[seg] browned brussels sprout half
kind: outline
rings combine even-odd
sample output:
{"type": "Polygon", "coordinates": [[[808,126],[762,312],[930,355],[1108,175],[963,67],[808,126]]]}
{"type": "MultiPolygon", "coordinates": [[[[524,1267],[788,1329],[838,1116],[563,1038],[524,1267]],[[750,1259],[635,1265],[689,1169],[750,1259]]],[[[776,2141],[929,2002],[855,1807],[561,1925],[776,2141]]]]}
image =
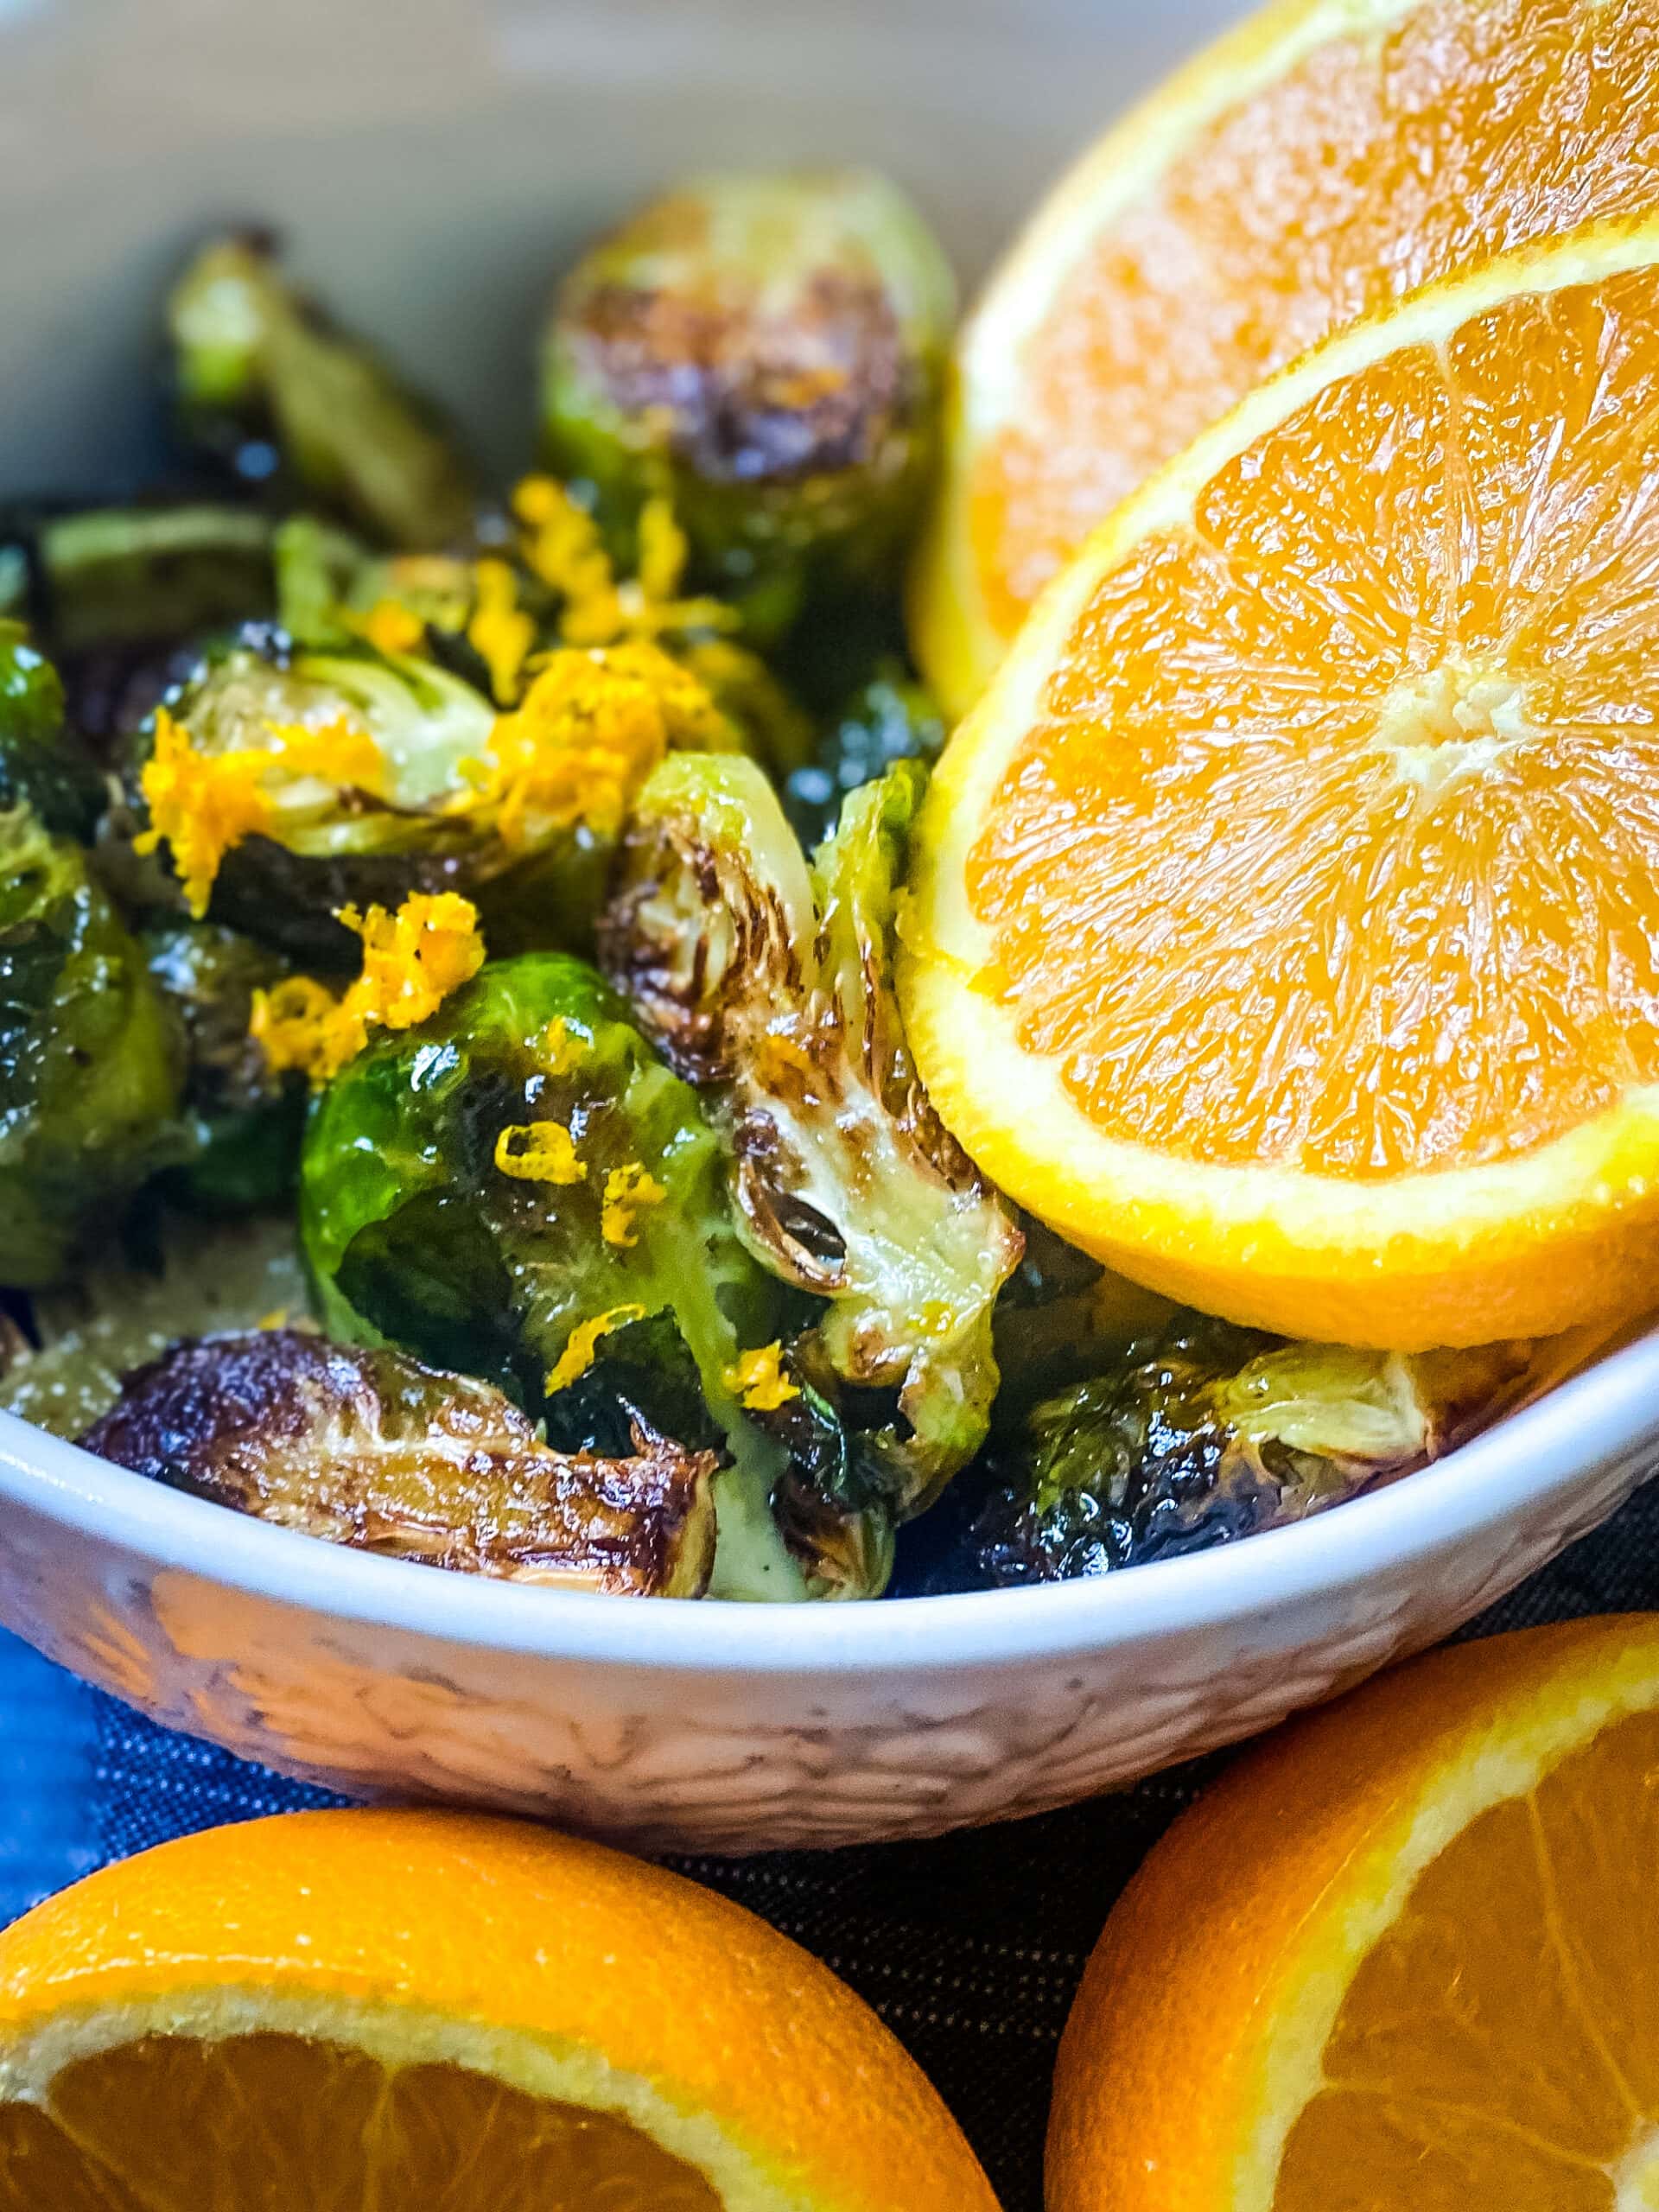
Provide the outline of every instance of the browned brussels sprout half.
{"type": "Polygon", "coordinates": [[[372,350],[334,328],[283,274],[269,238],[237,234],[204,246],[181,276],[167,303],[180,409],[187,435],[251,484],[286,476],[294,493],[332,505],[393,544],[414,549],[441,546],[466,537],[472,524],[474,494],[470,474],[435,411],[409,391],[372,350]]]}
{"type": "Polygon", "coordinates": [[[390,1349],[341,1349],[308,1332],[274,1329],[180,1344],[130,1377],[117,1404],[80,1440],[88,1450],[167,1485],[323,1540],[418,1563],[514,1581],[630,1594],[700,1597],[707,1586],[714,1550],[713,1452],[688,1452],[637,1423],[630,1456],[613,1459],[552,1451],[518,1408],[489,1384],[431,1369],[390,1349]]]}
{"type": "Polygon", "coordinates": [[[603,514],[627,527],[649,497],[666,494],[694,546],[705,582],[743,602],[752,634],[775,637],[796,617],[811,585],[879,587],[889,577],[924,493],[935,454],[941,386],[954,309],[954,280],[937,242],[912,205],[889,183],[865,172],[828,171],[695,176],[640,211],[591,250],[563,285],[544,346],[543,421],[554,466],[594,484],[603,514]]]}
{"type": "Polygon", "coordinates": [[[51,837],[29,809],[0,811],[0,1287],[35,1287],[60,1278],[92,1236],[109,1233],[126,1202],[154,1170],[189,1148],[180,1121],[180,1040],[148,971],[143,954],[73,843],[51,837]]]}
{"type": "Polygon", "coordinates": [[[615,995],[590,967],[569,957],[548,953],[492,963],[417,1028],[378,1039],[333,1080],[311,1111],[303,1150],[300,1209],[304,1247],[333,1335],[398,1344],[421,1357],[491,1377],[549,1421],[550,1433],[566,1445],[591,1440],[580,1426],[594,1410],[579,1388],[591,1370],[658,1428],[698,1445],[685,1416],[715,1421],[737,1464],[715,1484],[721,1535],[714,1584],[719,1594],[798,1596],[801,1582],[774,1530],[768,1501],[783,1456],[744,1414],[739,1362],[778,1334],[779,1294],[739,1242],[727,1197],[724,1154],[693,1090],[654,1058],[615,995]],[[645,1347],[631,1332],[660,1324],[645,1347]]]}
{"type": "Polygon", "coordinates": [[[931,1587],[983,1586],[1090,1575],[1197,1550],[1302,1518],[1433,1460],[1516,1403],[1532,1387],[1537,1347],[1523,1342],[1409,1356],[1272,1338],[1185,1311],[1160,1330],[1135,1340],[1110,1365],[1031,1407],[999,1441],[931,1576],[931,1587]]]}
{"type": "Polygon", "coordinates": [[[1018,1228],[933,1116],[909,1058],[890,982],[894,907],[908,830],[926,772],[907,763],[855,794],[810,868],[766,779],[746,760],[682,757],[665,762],[646,784],[625,845],[620,885],[601,925],[603,957],[674,1065],[702,1087],[734,1148],[739,1211],[751,1250],[781,1279],[823,1301],[790,1357],[791,1392],[772,1411],[817,1516],[826,1501],[888,1525],[866,1530],[849,1553],[874,1560],[890,1552],[891,1524],[923,1510],[983,1442],[998,1380],[990,1334],[993,1303],[1021,1254],[1018,1228]]]}

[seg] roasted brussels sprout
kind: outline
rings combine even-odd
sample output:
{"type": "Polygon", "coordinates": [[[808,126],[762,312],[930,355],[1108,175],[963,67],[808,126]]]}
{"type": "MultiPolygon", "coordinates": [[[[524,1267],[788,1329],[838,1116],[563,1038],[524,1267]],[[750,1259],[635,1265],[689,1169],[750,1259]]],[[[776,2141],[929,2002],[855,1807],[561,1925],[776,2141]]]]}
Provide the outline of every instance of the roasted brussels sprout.
{"type": "Polygon", "coordinates": [[[58,1278],[92,1233],[108,1230],[125,1202],[156,1168],[181,1156],[188,1142],[178,1118],[181,1075],[179,1043],[140,950],[73,844],[49,835],[29,808],[0,811],[0,1286],[33,1287],[58,1278]]]}
{"type": "Polygon", "coordinates": [[[274,990],[291,972],[285,960],[251,938],[216,924],[184,921],[140,933],[151,977],[177,1017],[187,1043],[183,1107],[193,1144],[192,1158],[165,1177],[168,1195],[213,1212],[248,1211],[278,1205],[292,1192],[296,1174],[305,1097],[301,1085],[273,1077],[263,1050],[249,1033],[256,992],[274,990]]]}
{"type": "Polygon", "coordinates": [[[10,1359],[0,1363],[0,1407],[66,1439],[75,1440],[114,1405],[127,1374],[159,1357],[181,1338],[304,1323],[311,1313],[310,1296],[292,1219],[277,1214],[206,1222],[198,1217],[141,1208],[120,1243],[100,1248],[90,1264],[63,1283],[28,1300],[32,1339],[14,1338],[10,1359]]]}
{"type": "Polygon", "coordinates": [[[879,588],[889,576],[931,474],[955,292],[949,267],[926,225],[895,188],[865,172],[696,176],[637,213],[593,248],[563,286],[544,347],[543,416],[554,466],[595,486],[601,513],[625,534],[648,498],[666,494],[691,540],[705,581],[741,600],[753,635],[778,636],[796,618],[810,583],[879,588]]]}
{"type": "Polygon", "coordinates": [[[103,780],[65,727],[65,694],[55,669],[30,641],[26,629],[19,623],[0,620],[0,811],[27,804],[47,830],[85,842],[92,838],[107,796],[103,780]]]}
{"type": "Polygon", "coordinates": [[[800,1584],[772,1525],[768,1498],[783,1456],[753,1427],[741,1406],[740,1357],[768,1344],[780,1325],[775,1287],[742,1249],[728,1205],[723,1152],[691,1089],[654,1058],[615,995],[591,968],[568,956],[543,953],[491,963],[418,1028],[375,1039],[323,1091],[307,1125],[300,1192],[302,1238],[332,1335],[355,1341],[391,1341],[429,1361],[488,1377],[557,1427],[563,1393],[602,1360],[626,1325],[669,1316],[673,1337],[648,1363],[629,1347],[634,1408],[658,1429],[683,1427],[683,1347],[738,1465],[715,1485],[721,1532],[715,1586],[722,1595],[799,1595],[800,1584]]]}
{"type": "Polygon", "coordinates": [[[943,749],[946,731],[941,711],[931,694],[899,662],[888,663],[856,691],[830,719],[810,760],[790,773],[784,785],[785,811],[805,843],[815,844],[834,830],[846,797],[902,760],[917,758],[931,765],[943,749]]]}
{"type": "Polygon", "coordinates": [[[468,535],[474,497],[470,474],[434,410],[410,393],[372,349],[335,330],[283,276],[269,238],[238,234],[212,241],[196,255],[169,296],[167,315],[182,425],[188,438],[249,484],[277,486],[330,504],[394,544],[411,549],[442,546],[468,535]]]}
{"type": "Polygon", "coordinates": [[[274,608],[273,525],[269,518],[247,508],[195,503],[162,506],[87,510],[42,521],[33,535],[35,590],[44,632],[55,652],[72,656],[95,647],[180,640],[269,616],[274,608]]]}
{"type": "Polygon", "coordinates": [[[613,843],[633,791],[669,745],[726,742],[727,724],[705,688],[652,644],[553,654],[513,713],[499,715],[480,691],[429,658],[373,651],[283,656],[244,645],[216,657],[175,700],[158,709],[137,779],[149,820],[136,849],[167,843],[188,906],[272,943],[313,966],[346,965],[357,950],[335,918],[341,906],[396,906],[412,892],[461,891],[479,906],[497,950],[582,943],[590,936],[613,843]]]}
{"type": "Polygon", "coordinates": [[[523,1413],[491,1385],[428,1368],[392,1350],[340,1348],[305,1332],[275,1329],[181,1344],[129,1378],[116,1406],[79,1440],[88,1450],[167,1485],[324,1540],[431,1566],[515,1581],[632,1594],[699,1597],[707,1586],[715,1538],[710,1488],[716,1455],[687,1452],[637,1424],[629,1458],[559,1454],[543,1443],[523,1413]]]}
{"type": "Polygon", "coordinates": [[[1199,1549],[1302,1518],[1437,1459],[1516,1402],[1531,1387],[1537,1348],[1526,1343],[1407,1356],[1306,1343],[1288,1344],[1185,1311],[1160,1332],[1137,1339],[1106,1370],[1038,1402],[996,1443],[975,1497],[962,1496],[960,1524],[931,1574],[931,1587],[996,1586],[1095,1574],[1199,1549]]]}
{"type": "Polygon", "coordinates": [[[811,1506],[873,1516],[850,1548],[869,1560],[889,1554],[891,1524],[923,1510],[983,1442],[998,1380],[990,1332],[993,1302],[1021,1254],[1020,1230],[932,1116],[910,1062],[891,988],[892,933],[898,878],[925,771],[906,763],[853,796],[810,870],[771,787],[747,760],[686,756],[664,762],[646,784],[625,844],[619,887],[601,924],[602,957],[673,1065],[704,1089],[734,1152],[736,1197],[747,1245],[779,1279],[825,1301],[789,1356],[790,1394],[772,1412],[811,1506]]]}

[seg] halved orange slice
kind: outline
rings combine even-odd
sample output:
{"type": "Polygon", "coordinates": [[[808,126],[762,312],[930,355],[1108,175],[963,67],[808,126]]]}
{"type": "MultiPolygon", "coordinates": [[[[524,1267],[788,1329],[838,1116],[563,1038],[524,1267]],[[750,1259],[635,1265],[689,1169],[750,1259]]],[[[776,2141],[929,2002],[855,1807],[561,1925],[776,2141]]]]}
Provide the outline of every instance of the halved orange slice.
{"type": "Polygon", "coordinates": [[[1117,500],[1274,370],[1340,327],[1403,294],[1533,239],[1659,204],[1659,10],[1638,0],[1293,0],[1265,10],[1210,48],[1110,130],[1058,185],[995,275],[963,336],[944,494],[915,579],[913,635],[919,659],[953,713],[971,705],[1040,588],[1117,500]]]}
{"type": "Polygon", "coordinates": [[[948,747],[918,828],[919,867],[899,982],[912,1046],[934,1105],[971,1155],[1022,1205],[1130,1277],[1243,1323],[1401,1351],[1548,1332],[1653,1303],[1659,1239],[1659,223],[1593,231],[1493,264],[1350,330],[1269,383],[1116,511],[1041,604],[991,689],[948,747]]]}
{"type": "Polygon", "coordinates": [[[0,1935],[0,2207],[6,2212],[996,2212],[989,2187],[944,2106],[893,2037],[829,1970],[741,1909],[671,1874],[611,1851],[499,1820],[411,1811],[294,1815],[180,1840],[94,1876],[0,1935]]]}
{"type": "Polygon", "coordinates": [[[1049,2212],[1643,2212],[1659,2201],[1659,1618],[1649,1613],[1546,1627],[1432,1655],[1286,1728],[1236,1765],[1156,1847],[1116,1909],[1090,1963],[1061,2046],[1046,2172],[1049,2212]]]}

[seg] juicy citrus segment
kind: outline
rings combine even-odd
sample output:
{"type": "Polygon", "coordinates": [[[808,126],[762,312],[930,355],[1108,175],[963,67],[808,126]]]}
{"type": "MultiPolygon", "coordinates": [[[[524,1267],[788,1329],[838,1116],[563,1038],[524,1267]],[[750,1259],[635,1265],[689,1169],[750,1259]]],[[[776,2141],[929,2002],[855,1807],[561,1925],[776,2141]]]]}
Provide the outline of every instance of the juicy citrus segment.
{"type": "Polygon", "coordinates": [[[745,1911],[676,1876],[608,1850],[499,1820],[438,1814],[359,1812],[291,1815],[184,1839],[94,1876],[0,1934],[0,2212],[263,2212],[279,2204],[318,2212],[995,2212],[989,2189],[958,2130],[919,2071],[871,2012],[823,1966],[745,1911]]]}
{"type": "Polygon", "coordinates": [[[454,2065],[416,2063],[393,2069],[344,2046],[267,2033],[207,2041],[156,2035],[67,2066],[54,2083],[47,2107],[0,2106],[0,2205],[8,2212],[202,2212],[202,2207],[302,2206],[315,2212],[543,2212],[543,2207],[603,2205],[607,2212],[720,2212],[721,2201],[706,2178],[617,2117],[531,2096],[454,2065]]]}
{"type": "Polygon", "coordinates": [[[951,484],[920,586],[918,643],[935,677],[960,708],[986,678],[1039,591],[1111,505],[1279,365],[1361,315],[1501,251],[1596,219],[1649,210],[1659,196],[1659,13],[1649,1],[1304,0],[1269,10],[1218,46],[1109,133],[1060,184],[993,282],[963,340],[951,484]]]}
{"type": "Polygon", "coordinates": [[[1637,2212],[1659,2192],[1659,1620],[1645,1616],[1573,1624],[1437,1654],[1287,1729],[1236,1769],[1153,1854],[1113,1917],[1090,1967],[1062,2050],[1048,2156],[1052,2212],[1637,2212]]]}
{"type": "Polygon", "coordinates": [[[1265,388],[1117,512],[1059,583],[948,753],[929,808],[907,982],[914,1045],[935,1105],[980,1163],[1029,1208],[1132,1275],[1267,1327],[1407,1345],[1550,1332],[1641,1296],[1659,1235],[1659,232],[1612,230],[1514,259],[1356,328],[1265,388]]]}

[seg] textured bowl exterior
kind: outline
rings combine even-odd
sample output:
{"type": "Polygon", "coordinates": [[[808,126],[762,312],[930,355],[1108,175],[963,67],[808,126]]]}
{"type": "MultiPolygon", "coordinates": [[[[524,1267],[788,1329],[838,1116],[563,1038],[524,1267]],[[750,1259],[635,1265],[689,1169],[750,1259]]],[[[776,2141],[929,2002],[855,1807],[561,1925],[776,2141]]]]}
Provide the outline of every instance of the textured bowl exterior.
{"type": "MultiPolygon", "coordinates": [[[[655,1848],[730,1851],[920,1835],[1060,1805],[1260,1728],[1451,1630],[1611,1510],[1659,1460],[1659,1341],[1644,1340],[1424,1475],[1290,1530],[1090,1584],[876,1605],[766,1608],[614,1599],[492,1585],[340,1551],[161,1490],[0,1415],[0,1623],[155,1718],[342,1791],[506,1807],[655,1848]]],[[[879,164],[915,191],[971,276],[1066,157],[1124,100],[1235,13],[1233,0],[1181,0],[1160,10],[1093,0],[0,0],[0,190],[22,214],[0,244],[0,489],[105,492],[147,471],[153,395],[145,355],[158,289],[188,241],[227,215],[276,222],[302,271],[463,415],[484,457],[504,469],[529,450],[529,362],[544,286],[595,226],[668,172],[715,162],[837,159],[879,164]]]]}
{"type": "Polygon", "coordinates": [[[1067,1803],[1258,1730],[1451,1631],[1614,1509],[1659,1462],[1659,1339],[1648,1338],[1427,1472],[1296,1527],[1090,1583],[873,1605],[766,1607],[616,1599],[486,1583],[333,1548],[161,1489],[0,1415],[0,1618],[54,1658],[155,1717],[288,1772],[357,1795],[451,1801],[528,1813],[649,1849],[731,1852],[915,1837],[1067,1803]]]}

